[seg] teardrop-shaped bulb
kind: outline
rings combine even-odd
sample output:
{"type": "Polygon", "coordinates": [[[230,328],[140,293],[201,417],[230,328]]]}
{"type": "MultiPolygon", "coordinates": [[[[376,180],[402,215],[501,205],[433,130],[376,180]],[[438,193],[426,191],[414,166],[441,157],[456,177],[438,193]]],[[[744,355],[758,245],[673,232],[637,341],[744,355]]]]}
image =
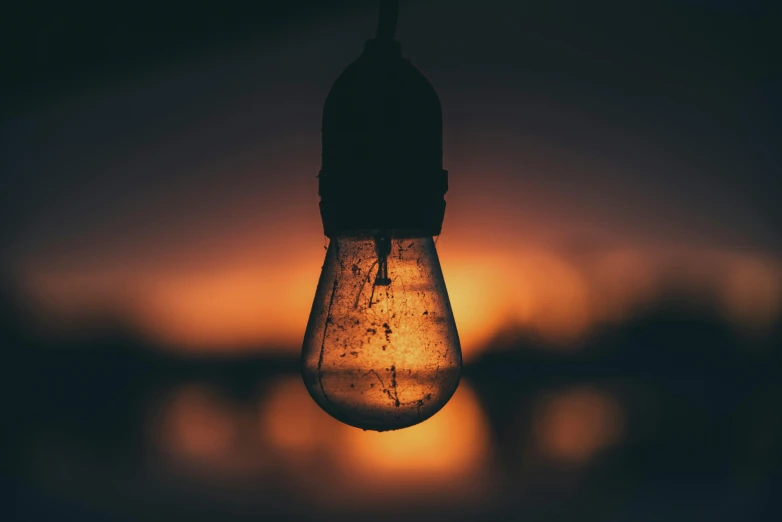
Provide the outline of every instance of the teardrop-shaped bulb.
{"type": "Polygon", "coordinates": [[[422,422],[440,410],[452,396],[459,383],[461,367],[460,343],[436,250],[432,236],[396,237],[376,236],[341,236],[330,242],[304,339],[302,355],[302,372],[307,389],[316,402],[329,414],[342,422],[362,429],[382,431],[404,428],[422,422]]]}

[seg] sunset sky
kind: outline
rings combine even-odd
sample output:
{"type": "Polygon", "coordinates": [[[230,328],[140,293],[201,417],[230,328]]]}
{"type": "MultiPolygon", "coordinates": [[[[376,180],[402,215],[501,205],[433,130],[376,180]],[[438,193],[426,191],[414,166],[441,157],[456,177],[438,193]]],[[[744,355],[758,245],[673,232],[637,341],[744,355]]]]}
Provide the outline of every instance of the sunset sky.
{"type": "Polygon", "coordinates": [[[329,88],[375,34],[378,0],[94,0],[12,2],[3,11],[5,56],[0,94],[0,342],[12,392],[3,462],[9,462],[10,517],[0,520],[782,520],[764,513],[778,488],[782,427],[782,3],[761,0],[401,0],[397,36],[403,53],[431,82],[443,105],[443,167],[450,172],[442,234],[434,238],[464,355],[457,388],[456,350],[440,301],[430,299],[427,282],[409,276],[400,253],[393,268],[406,296],[397,308],[393,291],[365,314],[391,315],[384,328],[389,351],[367,325],[365,340],[383,350],[346,349],[364,329],[360,314],[333,344],[314,341],[316,357],[298,360],[329,240],[322,233],[317,176],[321,167],[321,115],[329,88]],[[401,430],[402,406],[422,417],[425,399],[438,406],[431,418],[401,430]],[[354,410],[387,420],[362,429],[354,410]],[[317,367],[323,410],[306,364],[317,367]],[[421,317],[449,329],[421,328],[421,317]]]}
{"type": "MultiPolygon", "coordinates": [[[[444,166],[451,173],[445,224],[437,245],[467,359],[477,353],[501,330],[532,329],[556,345],[567,346],[603,322],[619,320],[657,297],[668,284],[712,303],[739,326],[761,331],[779,316],[782,299],[782,242],[780,209],[780,76],[773,55],[754,51],[768,34],[748,29],[765,23],[755,4],[683,2],[630,7],[621,4],[524,6],[503,2],[449,2],[439,1],[404,2],[397,36],[404,52],[435,86],[444,110],[444,166]],[[729,31],[737,38],[717,38],[729,31]]],[[[243,349],[298,351],[325,251],[319,214],[316,176],[320,166],[320,112],[329,87],[375,30],[374,2],[345,2],[329,14],[312,9],[246,39],[206,43],[164,61],[149,60],[108,78],[80,83],[14,111],[2,122],[3,218],[4,270],[48,327],[57,331],[82,328],[98,318],[113,314],[164,347],[213,353],[243,349]]],[[[181,26],[183,40],[195,38],[181,26]]],[[[55,79],[67,85],[67,71],[55,79]]]]}

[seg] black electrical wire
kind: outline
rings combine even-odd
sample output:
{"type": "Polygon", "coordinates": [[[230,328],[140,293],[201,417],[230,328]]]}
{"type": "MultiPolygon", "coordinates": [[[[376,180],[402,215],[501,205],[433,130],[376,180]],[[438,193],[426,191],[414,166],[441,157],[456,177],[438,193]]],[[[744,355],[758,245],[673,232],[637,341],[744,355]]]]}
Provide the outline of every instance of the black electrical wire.
{"type": "Polygon", "coordinates": [[[399,1],[397,0],[381,0],[380,5],[378,24],[377,28],[376,39],[381,40],[393,40],[395,33],[398,19],[399,1]]]}

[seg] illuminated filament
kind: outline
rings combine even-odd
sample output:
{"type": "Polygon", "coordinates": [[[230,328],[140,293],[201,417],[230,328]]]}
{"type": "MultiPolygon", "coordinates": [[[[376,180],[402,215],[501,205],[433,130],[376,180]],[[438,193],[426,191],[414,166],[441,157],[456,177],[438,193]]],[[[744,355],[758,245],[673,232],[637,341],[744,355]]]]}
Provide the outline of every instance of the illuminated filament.
{"type": "Polygon", "coordinates": [[[380,234],[375,237],[375,247],[378,258],[378,272],[374,284],[376,286],[388,286],[392,283],[388,276],[388,268],[387,259],[391,251],[391,240],[389,234],[380,234]]]}

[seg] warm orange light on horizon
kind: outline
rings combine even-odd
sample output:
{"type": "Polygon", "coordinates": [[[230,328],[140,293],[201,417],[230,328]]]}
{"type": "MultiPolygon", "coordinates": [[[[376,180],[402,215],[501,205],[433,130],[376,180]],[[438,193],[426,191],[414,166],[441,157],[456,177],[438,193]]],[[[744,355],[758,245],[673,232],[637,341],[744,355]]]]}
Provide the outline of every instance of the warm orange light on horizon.
{"type": "Polygon", "coordinates": [[[150,335],[169,346],[199,351],[208,351],[220,346],[236,349],[285,349],[300,341],[312,295],[312,287],[318,276],[306,268],[292,264],[271,269],[226,269],[210,272],[176,274],[147,281],[134,308],[135,321],[150,335]]]}
{"type": "Polygon", "coordinates": [[[584,275],[564,259],[542,249],[529,249],[512,254],[483,256],[481,251],[470,254],[464,252],[450,263],[446,253],[443,261],[455,316],[464,345],[472,348],[467,353],[468,358],[472,356],[503,328],[519,328],[534,331],[553,342],[566,344],[584,334],[591,322],[588,284],[584,275]]]}
{"type": "MultiPolygon", "coordinates": [[[[710,250],[631,246],[597,249],[589,255],[572,256],[563,248],[540,244],[520,244],[469,229],[452,231],[437,244],[465,360],[472,360],[501,331],[522,330],[533,332],[555,346],[572,347],[600,323],[620,321],[656,298],[661,288],[671,282],[681,287],[684,294],[708,299],[724,311],[726,318],[752,331],[763,332],[778,318],[782,307],[782,263],[771,257],[710,250]]],[[[214,254],[208,266],[189,266],[184,262],[151,270],[121,263],[107,263],[103,270],[60,270],[56,265],[33,268],[18,277],[28,298],[50,327],[74,329],[113,314],[159,345],[188,352],[229,353],[234,350],[281,350],[294,356],[299,351],[324,251],[309,244],[309,236],[298,244],[267,239],[261,244],[284,245],[284,255],[277,249],[272,257],[263,250],[226,251],[221,255],[214,254]]]]}

